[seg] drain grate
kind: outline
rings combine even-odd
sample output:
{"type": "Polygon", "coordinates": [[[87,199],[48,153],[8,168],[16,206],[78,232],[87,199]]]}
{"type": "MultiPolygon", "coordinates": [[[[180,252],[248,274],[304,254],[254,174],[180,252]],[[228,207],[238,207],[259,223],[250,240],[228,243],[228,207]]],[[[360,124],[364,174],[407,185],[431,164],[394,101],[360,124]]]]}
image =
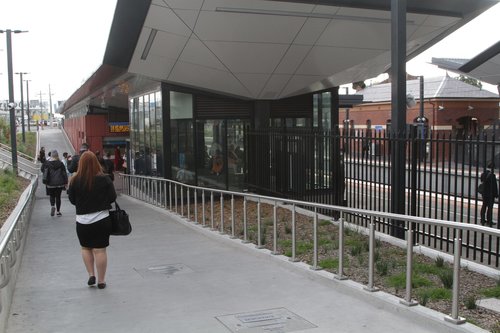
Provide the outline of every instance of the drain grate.
{"type": "Polygon", "coordinates": [[[192,269],[185,265],[180,263],[170,264],[154,266],[149,267],[145,269],[138,269],[134,268],[135,271],[139,273],[142,277],[163,276],[170,277],[176,275],[182,274],[189,273],[193,271],[192,269]]]}
{"type": "Polygon", "coordinates": [[[235,333],[250,333],[266,332],[284,333],[313,328],[317,327],[305,319],[293,313],[285,308],[276,308],[274,309],[270,309],[251,312],[219,316],[215,317],[232,332],[235,333]]]}

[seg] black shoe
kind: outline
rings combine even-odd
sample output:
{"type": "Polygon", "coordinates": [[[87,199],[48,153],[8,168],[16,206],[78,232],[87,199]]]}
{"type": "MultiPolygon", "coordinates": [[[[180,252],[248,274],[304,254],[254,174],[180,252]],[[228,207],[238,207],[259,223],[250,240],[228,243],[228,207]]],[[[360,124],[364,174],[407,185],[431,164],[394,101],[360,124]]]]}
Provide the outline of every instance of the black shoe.
{"type": "Polygon", "coordinates": [[[61,212],[57,212],[57,216],[62,216],[61,212]]]}
{"type": "Polygon", "coordinates": [[[96,284],[96,277],[94,276],[90,276],[88,280],[88,285],[91,286],[96,284]]]}
{"type": "Polygon", "coordinates": [[[55,207],[51,207],[50,215],[53,216],[54,216],[55,212],[55,207]]]}
{"type": "Polygon", "coordinates": [[[106,283],[98,283],[98,289],[102,289],[106,288],[106,283]]]}

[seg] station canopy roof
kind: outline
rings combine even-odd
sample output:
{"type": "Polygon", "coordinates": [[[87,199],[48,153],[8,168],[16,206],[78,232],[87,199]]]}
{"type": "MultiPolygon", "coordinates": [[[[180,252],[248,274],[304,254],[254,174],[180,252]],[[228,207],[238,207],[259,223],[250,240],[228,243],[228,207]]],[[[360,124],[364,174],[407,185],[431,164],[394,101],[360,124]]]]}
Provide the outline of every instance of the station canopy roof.
{"type": "MultiPolygon", "coordinates": [[[[118,0],[105,54],[102,69],[110,72],[109,67],[124,70],[118,79],[114,75],[102,88],[90,93],[96,101],[105,98],[97,96],[120,85],[132,84],[138,77],[248,99],[279,99],[330,88],[376,76],[391,68],[391,0],[321,0],[309,1],[239,0],[118,0]]],[[[411,59],[499,2],[498,0],[407,0],[407,60],[411,59]]],[[[67,108],[79,102],[78,90],[67,103],[67,108]]]]}
{"type": "Polygon", "coordinates": [[[500,85],[500,40],[498,42],[471,59],[438,58],[432,58],[432,64],[436,65],[440,68],[471,77],[484,82],[494,85],[500,85]]]}

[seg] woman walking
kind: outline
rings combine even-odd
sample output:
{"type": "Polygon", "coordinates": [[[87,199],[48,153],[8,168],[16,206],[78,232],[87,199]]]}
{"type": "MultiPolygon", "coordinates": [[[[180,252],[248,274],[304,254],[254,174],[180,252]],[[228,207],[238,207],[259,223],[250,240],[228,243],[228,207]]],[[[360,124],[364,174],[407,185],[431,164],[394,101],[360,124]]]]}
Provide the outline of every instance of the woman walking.
{"type": "Polygon", "coordinates": [[[41,168],[42,174],[47,167],[48,170],[46,184],[46,191],[50,198],[50,203],[51,207],[50,211],[50,215],[54,216],[57,209],[57,217],[62,215],[60,211],[61,205],[61,194],[63,189],[65,189],[68,183],[68,178],[65,166],[60,160],[57,150],[52,150],[54,151],[50,152],[51,159],[46,161],[41,168]]]}
{"type": "Polygon", "coordinates": [[[109,240],[111,229],[111,222],[109,216],[109,209],[111,209],[111,203],[115,201],[116,197],[116,193],[112,181],[108,176],[104,174],[95,154],[87,151],[81,155],[78,165],[78,171],[72,176],[68,191],[68,196],[71,203],[75,205],[76,209],[76,231],[81,247],[82,258],[89,276],[88,281],[88,286],[96,285],[96,276],[95,272],[97,269],[97,285],[99,289],[104,289],[106,286],[105,278],[107,266],[107,256],[106,249],[109,244],[109,240]]]}

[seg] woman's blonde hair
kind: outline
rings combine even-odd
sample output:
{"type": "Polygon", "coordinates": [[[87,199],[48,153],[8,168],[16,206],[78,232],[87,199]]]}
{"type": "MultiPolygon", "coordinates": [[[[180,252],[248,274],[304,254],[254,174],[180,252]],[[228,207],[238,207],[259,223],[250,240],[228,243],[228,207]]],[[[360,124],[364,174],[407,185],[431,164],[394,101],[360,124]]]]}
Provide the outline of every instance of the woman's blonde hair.
{"type": "Polygon", "coordinates": [[[84,186],[90,191],[94,183],[94,180],[96,176],[104,174],[101,166],[97,158],[93,152],[87,151],[80,155],[80,157],[76,174],[72,177],[71,182],[76,181],[80,182],[84,186]]]}

